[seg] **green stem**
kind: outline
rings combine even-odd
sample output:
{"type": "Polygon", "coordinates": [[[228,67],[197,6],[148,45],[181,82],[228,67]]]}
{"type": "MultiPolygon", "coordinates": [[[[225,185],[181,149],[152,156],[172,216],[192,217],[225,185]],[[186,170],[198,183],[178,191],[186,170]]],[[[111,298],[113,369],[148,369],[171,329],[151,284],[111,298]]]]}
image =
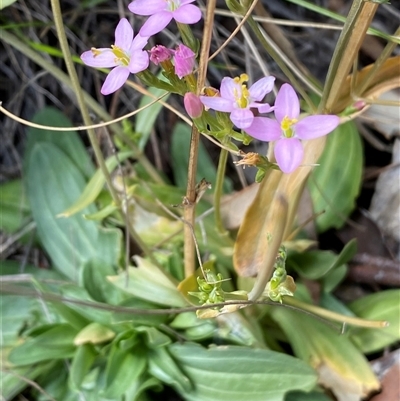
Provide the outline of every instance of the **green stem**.
{"type": "MultiPolygon", "coordinates": [[[[221,199],[223,192],[223,187],[225,175],[227,159],[228,159],[228,153],[229,153],[226,149],[222,149],[220,154],[217,171],[214,195],[214,214],[216,227],[218,232],[223,235],[228,234],[223,224],[222,220],[220,204],[221,204],[221,199]]],[[[223,141],[223,145],[226,145],[227,141],[223,141]]]]}
{"type": "MultiPolygon", "coordinates": [[[[78,103],[85,125],[92,125],[92,122],[89,113],[75,68],[70,51],[64,28],[60,4],[58,0],[51,0],[51,4],[55,26],[66,66],[71,82],[74,91],[77,97],[78,103]]],[[[88,136],[95,155],[96,160],[105,178],[107,186],[115,204],[119,209],[123,219],[127,225],[130,234],[145,254],[150,258],[152,262],[158,264],[151,251],[141,239],[138,234],[130,223],[126,215],[123,211],[121,205],[121,200],[112,183],[111,177],[109,173],[94,130],[92,129],[88,129],[88,136]]]]}
{"type": "Polygon", "coordinates": [[[333,321],[337,321],[342,323],[360,327],[371,328],[380,328],[388,326],[388,322],[384,321],[375,321],[367,320],[356,317],[349,316],[340,314],[323,308],[303,302],[293,297],[287,296],[283,296],[283,304],[289,305],[309,312],[316,315],[333,321]]]}

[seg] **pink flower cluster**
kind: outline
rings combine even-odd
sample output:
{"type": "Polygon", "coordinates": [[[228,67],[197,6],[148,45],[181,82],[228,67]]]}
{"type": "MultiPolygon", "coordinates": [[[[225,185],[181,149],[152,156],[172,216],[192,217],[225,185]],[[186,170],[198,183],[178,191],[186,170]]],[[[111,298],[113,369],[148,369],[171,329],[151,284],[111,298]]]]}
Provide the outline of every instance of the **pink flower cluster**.
{"type": "MultiPolygon", "coordinates": [[[[249,78],[245,73],[236,78],[225,77],[221,83],[220,91],[213,96],[199,96],[189,92],[184,96],[184,105],[189,115],[195,119],[201,117],[204,108],[228,113],[233,124],[251,136],[262,141],[275,142],[274,153],[277,164],[284,173],[292,173],[303,161],[303,148],[302,141],[319,137],[328,134],[339,125],[340,119],[334,115],[316,115],[300,118],[300,102],[293,88],[288,83],[281,86],[273,106],[263,102],[264,97],[271,92],[275,81],[274,77],[264,77],[248,87],[247,82],[249,78]],[[274,112],[275,119],[253,114],[255,108],[260,114],[274,112]]],[[[130,24],[126,18],[120,19],[115,32],[115,43],[109,48],[94,48],[81,54],[81,59],[86,65],[99,68],[113,68],[108,75],[101,89],[101,93],[105,95],[112,93],[121,88],[130,75],[146,70],[150,61],[157,64],[173,59],[175,72],[180,79],[192,73],[195,65],[195,53],[189,48],[181,44],[175,49],[168,49],[163,46],[155,46],[149,52],[144,49],[148,42],[150,36],[156,34],[166,27],[173,19],[182,24],[195,24],[201,19],[201,10],[193,4],[194,0],[133,0],[128,7],[134,14],[149,16],[136,37],[130,24]]]]}
{"type": "Polygon", "coordinates": [[[243,75],[234,79],[225,77],[222,81],[219,96],[212,97],[204,96],[200,97],[201,102],[207,107],[218,111],[229,112],[231,121],[238,127],[254,138],[268,142],[275,141],[274,153],[277,164],[284,173],[290,173],[299,167],[303,159],[303,152],[302,140],[308,140],[326,135],[334,130],[339,124],[340,120],[338,116],[332,115],[313,115],[300,119],[300,104],[299,99],[291,85],[283,84],[278,93],[273,107],[267,104],[259,103],[272,89],[275,78],[271,77],[262,78],[249,88],[245,84],[247,76],[243,75]],[[275,119],[254,115],[251,109],[255,109],[262,113],[274,112],[275,119]]]}
{"type": "MultiPolygon", "coordinates": [[[[131,12],[139,15],[150,16],[140,30],[136,38],[131,26],[126,18],[121,19],[115,31],[115,43],[109,48],[94,48],[81,54],[82,61],[87,65],[98,68],[110,68],[114,67],[107,77],[101,89],[102,95],[108,95],[121,88],[128,78],[130,73],[138,73],[148,68],[149,62],[149,54],[144,49],[148,42],[149,37],[161,31],[174,19],[179,23],[188,24],[197,23],[201,18],[201,10],[193,4],[194,0],[135,0],[127,6],[131,12]]],[[[191,72],[193,68],[195,55],[192,50],[181,44],[174,54],[176,74],[181,78],[191,72]],[[192,65],[190,72],[186,72],[192,65]]]]}
{"type": "Polygon", "coordinates": [[[185,76],[190,74],[193,70],[195,63],[195,53],[191,49],[181,43],[175,50],[169,49],[161,45],[154,46],[150,51],[150,61],[157,65],[172,58],[174,59],[175,70],[175,74],[181,79],[185,76]]]}

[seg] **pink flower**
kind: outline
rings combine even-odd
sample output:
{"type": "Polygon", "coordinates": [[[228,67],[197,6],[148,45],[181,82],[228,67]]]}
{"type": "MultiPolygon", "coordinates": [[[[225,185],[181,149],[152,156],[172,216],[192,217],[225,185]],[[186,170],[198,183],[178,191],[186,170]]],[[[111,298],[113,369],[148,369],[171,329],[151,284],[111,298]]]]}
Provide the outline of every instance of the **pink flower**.
{"type": "Polygon", "coordinates": [[[248,89],[245,83],[248,81],[248,77],[245,73],[240,76],[233,79],[228,77],[223,78],[220,89],[220,96],[216,97],[200,96],[200,99],[206,107],[219,111],[226,112],[230,112],[230,119],[239,129],[245,129],[251,126],[254,118],[254,113],[249,109],[256,108],[259,112],[264,113],[274,110],[268,103],[259,103],[272,89],[274,84],[275,78],[271,76],[262,78],[256,82],[248,89]]]}
{"type": "Polygon", "coordinates": [[[173,50],[169,49],[164,46],[160,45],[155,45],[150,51],[150,61],[152,61],[156,66],[160,63],[171,59],[173,54],[173,50]]]}
{"type": "Polygon", "coordinates": [[[180,23],[187,24],[193,24],[198,22],[201,18],[201,11],[197,6],[190,4],[195,0],[135,0],[127,6],[132,13],[145,16],[150,16],[141,29],[139,35],[149,37],[163,30],[169,23],[173,19],[180,23]]]}
{"type": "Polygon", "coordinates": [[[188,47],[182,44],[180,44],[177,48],[174,54],[175,70],[176,75],[181,79],[185,76],[190,74],[193,70],[195,63],[195,53],[188,47]]]}
{"type": "Polygon", "coordinates": [[[202,114],[203,110],[203,106],[198,96],[191,92],[187,92],[184,96],[184,106],[186,111],[191,118],[199,118],[202,114]]]}
{"type": "Polygon", "coordinates": [[[127,19],[123,18],[118,24],[115,33],[115,44],[108,48],[93,48],[89,51],[84,52],[81,56],[82,61],[88,66],[100,68],[109,68],[114,67],[108,75],[101,89],[102,95],[107,95],[116,91],[125,83],[128,78],[130,73],[136,73],[145,70],[149,64],[149,57],[147,52],[143,50],[149,39],[138,35],[134,38],[133,30],[127,19]]]}
{"type": "Polygon", "coordinates": [[[276,97],[274,113],[276,120],[265,117],[255,117],[251,126],[244,130],[251,136],[262,141],[276,141],[274,149],[275,158],[280,169],[285,173],[291,173],[300,165],[303,159],[303,147],[300,140],[308,140],[326,135],[332,131],[339,125],[340,119],[334,115],[314,115],[298,120],[300,113],[300,105],[299,100],[292,86],[288,84],[283,84],[276,97]]]}

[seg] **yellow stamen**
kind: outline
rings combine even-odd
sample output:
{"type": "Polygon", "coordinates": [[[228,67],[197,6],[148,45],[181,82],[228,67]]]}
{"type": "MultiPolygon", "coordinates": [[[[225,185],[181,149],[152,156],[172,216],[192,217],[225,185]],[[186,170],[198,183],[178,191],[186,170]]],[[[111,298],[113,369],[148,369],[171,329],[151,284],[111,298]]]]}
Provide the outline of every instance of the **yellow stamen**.
{"type": "Polygon", "coordinates": [[[95,57],[101,54],[101,51],[93,47],[91,48],[91,52],[92,52],[94,57],[95,57]]]}
{"type": "Polygon", "coordinates": [[[291,127],[299,120],[295,119],[289,119],[286,115],[281,122],[281,127],[284,132],[285,137],[289,138],[293,137],[294,133],[292,128],[291,127]]]}
{"type": "Polygon", "coordinates": [[[249,78],[247,74],[241,74],[240,77],[235,77],[234,80],[235,83],[241,84],[241,93],[239,96],[238,90],[234,89],[234,96],[236,100],[237,105],[241,108],[246,108],[248,105],[248,100],[250,96],[250,94],[247,87],[244,83],[248,81],[249,78]]]}
{"type": "Polygon", "coordinates": [[[129,57],[125,52],[124,50],[117,46],[113,45],[111,45],[112,52],[113,52],[116,57],[115,62],[117,63],[115,64],[121,63],[125,66],[128,66],[129,64],[129,57]]]}
{"type": "Polygon", "coordinates": [[[239,76],[241,77],[235,77],[234,80],[237,84],[238,83],[242,84],[248,81],[249,79],[248,75],[244,73],[239,76]]]}

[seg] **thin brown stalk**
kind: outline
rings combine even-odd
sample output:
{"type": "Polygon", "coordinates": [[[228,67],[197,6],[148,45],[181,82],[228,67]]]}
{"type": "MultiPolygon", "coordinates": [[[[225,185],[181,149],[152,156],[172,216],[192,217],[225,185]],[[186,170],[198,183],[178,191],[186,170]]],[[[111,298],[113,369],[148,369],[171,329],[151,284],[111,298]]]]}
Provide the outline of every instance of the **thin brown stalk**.
{"type": "MultiPolygon", "coordinates": [[[[200,138],[200,133],[193,124],[192,129],[189,154],[188,177],[187,188],[186,193],[187,205],[184,210],[184,218],[187,223],[184,227],[184,259],[185,277],[191,276],[195,270],[195,244],[193,240],[192,232],[190,226],[194,227],[195,221],[196,189],[196,174],[197,168],[198,150],[200,138]]],[[[210,0],[207,4],[206,12],[200,57],[198,73],[197,90],[197,94],[200,94],[205,82],[207,71],[209,50],[212,36],[212,30],[214,18],[214,13],[216,5],[216,0],[210,0]]]]}

